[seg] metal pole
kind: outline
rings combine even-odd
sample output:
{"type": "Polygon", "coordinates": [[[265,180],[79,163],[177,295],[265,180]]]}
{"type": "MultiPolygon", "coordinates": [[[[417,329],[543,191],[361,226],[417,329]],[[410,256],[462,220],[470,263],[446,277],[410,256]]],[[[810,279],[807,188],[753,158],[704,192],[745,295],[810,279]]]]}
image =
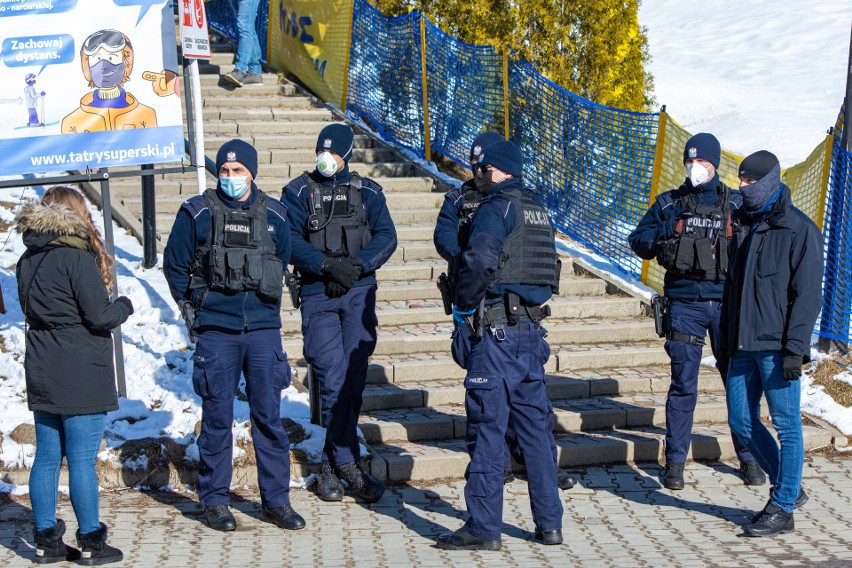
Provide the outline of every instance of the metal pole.
{"type": "MultiPolygon", "coordinates": [[[[157,238],[156,229],[155,183],[154,176],[142,176],[142,214],[143,236],[143,266],[147,269],[153,268],[157,264],[156,243],[157,238]]],[[[140,167],[144,170],[154,170],[153,164],[145,164],[140,167]]]]}
{"type": "Polygon", "coordinates": [[[198,187],[198,193],[201,194],[206,190],[206,175],[203,163],[203,158],[205,154],[204,139],[202,117],[202,103],[201,86],[197,60],[193,59],[190,64],[190,69],[193,109],[193,116],[195,139],[196,164],[201,164],[196,166],[198,187]]]}
{"type": "Polygon", "coordinates": [[[191,164],[199,164],[196,154],[196,148],[194,143],[195,139],[195,129],[193,107],[193,102],[194,98],[191,86],[192,85],[190,69],[189,68],[190,60],[184,57],[183,76],[183,80],[185,100],[185,109],[187,122],[188,148],[191,164]]]}
{"type": "MultiPolygon", "coordinates": [[[[102,204],[104,220],[104,236],[108,255],[115,261],[114,238],[112,228],[112,216],[109,183],[109,175],[107,169],[102,169],[103,177],[101,181],[102,204]]],[[[118,391],[118,396],[126,398],[126,388],[121,326],[114,328],[112,335],[114,344],[115,367],[118,391]]],[[[113,268],[113,284],[110,297],[114,300],[118,297],[117,276],[114,261],[113,268]]]]}

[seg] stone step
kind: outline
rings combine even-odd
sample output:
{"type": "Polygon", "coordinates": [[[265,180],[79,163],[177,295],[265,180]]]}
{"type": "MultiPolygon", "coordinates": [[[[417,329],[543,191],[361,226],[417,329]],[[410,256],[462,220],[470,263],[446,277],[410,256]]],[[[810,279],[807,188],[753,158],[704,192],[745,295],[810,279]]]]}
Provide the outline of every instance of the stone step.
{"type": "MultiPolygon", "coordinates": [[[[634,464],[644,462],[663,462],[665,430],[653,427],[609,430],[556,435],[559,467],[577,467],[612,464],[634,464]]],[[[371,446],[373,452],[372,473],[392,482],[425,481],[463,477],[469,461],[464,439],[429,442],[407,442],[403,444],[379,444],[371,446]]],[[[727,425],[700,425],[693,428],[691,448],[688,458],[695,460],[737,460],[727,425]]],[[[805,426],[803,430],[805,450],[812,450],[831,445],[831,433],[819,427],[805,426]]]]}
{"type": "MultiPolygon", "coordinates": [[[[277,136],[266,134],[261,134],[245,138],[245,140],[253,145],[259,152],[262,150],[282,150],[305,149],[314,149],[317,141],[317,137],[319,130],[311,135],[306,134],[289,136],[277,136]]],[[[214,155],[220,146],[230,139],[226,137],[216,136],[205,137],[205,151],[214,155]]],[[[355,135],[353,143],[354,148],[371,148],[372,140],[366,136],[360,135],[355,135]]]]}
{"type": "MultiPolygon", "coordinates": [[[[555,418],[554,432],[567,433],[607,429],[617,429],[650,427],[665,428],[665,394],[639,394],[615,397],[601,397],[557,400],[553,402],[555,418]]],[[[361,413],[359,425],[366,441],[371,444],[464,438],[466,425],[464,398],[451,404],[407,409],[378,410],[361,413]]],[[[725,394],[705,394],[698,397],[694,414],[694,424],[716,424],[727,421],[725,394]]],[[[768,417],[768,409],[764,403],[761,412],[762,417],[768,417]]]]}
{"type": "MultiPolygon", "coordinates": [[[[234,87],[226,82],[222,77],[217,74],[200,74],[200,82],[202,87],[221,86],[227,85],[234,87]]],[[[278,85],[280,81],[278,74],[274,73],[263,73],[262,76],[264,86],[271,85],[278,85]]],[[[289,86],[293,84],[286,82],[280,84],[289,86]]],[[[257,85],[250,86],[254,89],[257,85]]]]}
{"type": "MultiPolygon", "coordinates": [[[[663,340],[655,340],[644,342],[635,342],[630,345],[578,343],[568,346],[552,346],[552,355],[544,366],[547,373],[575,373],[582,369],[591,372],[612,369],[620,370],[654,366],[668,366],[670,362],[663,348],[663,340]]],[[[390,356],[373,356],[369,362],[367,381],[371,384],[409,384],[415,382],[464,379],[465,371],[454,362],[448,348],[438,352],[409,355],[403,353],[390,356]]],[[[301,360],[301,352],[291,352],[291,360],[295,362],[301,360]]]]}
{"type": "MultiPolygon", "coordinates": [[[[648,341],[656,336],[651,322],[647,318],[631,319],[594,320],[574,319],[547,321],[548,342],[552,347],[575,344],[582,342],[588,343],[648,341]]],[[[374,356],[392,356],[400,354],[410,355],[440,352],[449,353],[453,326],[450,321],[436,324],[422,324],[400,327],[382,326],[378,332],[378,341],[374,352],[374,356]]],[[[298,360],[303,351],[303,338],[300,332],[293,334],[283,334],[282,340],[284,350],[293,355],[293,360],[298,360]]]]}
{"type": "MultiPolygon", "coordinates": [[[[206,121],[211,122],[216,120],[239,121],[307,121],[320,122],[333,120],[333,115],[329,110],[321,108],[307,109],[252,108],[241,108],[237,109],[225,108],[205,110],[204,117],[206,121]]],[[[313,156],[312,152],[309,156],[313,156]]]]}
{"type": "Polygon", "coordinates": [[[236,58],[235,53],[231,52],[215,52],[211,54],[210,60],[206,60],[206,64],[213,65],[230,65],[234,63],[236,58]]]}
{"type": "Polygon", "coordinates": [[[296,96],[300,96],[293,84],[279,84],[277,82],[265,82],[258,84],[251,84],[241,87],[237,87],[220,78],[216,84],[202,83],[201,92],[203,98],[224,96],[231,97],[269,97],[282,96],[287,97],[296,96]]]}
{"type": "MultiPolygon", "coordinates": [[[[641,316],[641,306],[638,300],[627,297],[605,296],[598,297],[580,296],[559,296],[548,301],[554,319],[611,318],[641,316]]],[[[424,324],[445,324],[451,322],[451,316],[445,314],[442,303],[437,299],[432,300],[416,300],[385,302],[378,302],[376,311],[380,327],[390,326],[397,327],[424,324]]],[[[282,333],[299,333],[301,329],[301,319],[299,311],[289,309],[289,303],[285,302],[286,306],[282,312],[282,333]]],[[[405,280],[405,272],[417,270],[413,266],[393,272],[386,272],[384,268],[379,270],[379,280],[384,281],[393,280],[387,274],[398,276],[397,280],[405,280]]],[[[421,263],[424,271],[430,268],[429,263],[421,263]]],[[[545,327],[550,328],[546,322],[545,327]]]]}
{"type": "MultiPolygon", "coordinates": [[[[311,98],[304,96],[258,96],[254,97],[224,94],[203,97],[203,108],[254,108],[258,107],[273,108],[296,109],[307,109],[316,108],[314,102],[311,98]]],[[[251,87],[243,87],[246,89],[251,87]]]]}
{"type": "MultiPolygon", "coordinates": [[[[246,139],[252,136],[269,134],[290,135],[316,134],[322,127],[317,128],[317,124],[328,124],[328,122],[314,121],[282,120],[271,119],[267,121],[257,120],[248,121],[240,120],[208,120],[205,117],[204,134],[212,136],[225,136],[246,139]]],[[[299,173],[305,170],[305,164],[299,164],[299,173]]],[[[408,170],[414,169],[410,164],[405,164],[408,170]]],[[[287,159],[284,164],[294,160],[287,159]]],[[[315,165],[310,165],[311,170],[315,165]]]]}
{"type": "MultiPolygon", "coordinates": [[[[668,367],[645,367],[634,369],[621,369],[605,370],[600,373],[585,371],[563,375],[546,375],[546,383],[549,399],[556,401],[567,399],[584,399],[603,396],[630,396],[654,394],[665,396],[670,386],[670,371],[668,367]]],[[[411,382],[403,385],[383,384],[369,384],[365,390],[362,411],[385,410],[442,406],[463,403],[465,392],[462,380],[445,380],[441,381],[411,382]]],[[[699,376],[699,394],[724,394],[724,386],[718,373],[712,368],[702,367],[699,376]]],[[[304,367],[300,376],[304,377],[304,367]]]]}

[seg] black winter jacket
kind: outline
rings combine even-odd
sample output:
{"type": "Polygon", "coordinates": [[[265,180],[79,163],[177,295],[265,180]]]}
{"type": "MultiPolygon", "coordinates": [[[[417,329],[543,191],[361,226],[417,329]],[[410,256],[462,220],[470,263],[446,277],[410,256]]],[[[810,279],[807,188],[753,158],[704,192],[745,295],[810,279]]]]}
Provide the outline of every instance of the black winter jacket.
{"type": "Polygon", "coordinates": [[[735,219],[742,224],[736,231],[729,255],[729,269],[726,281],[720,325],[727,355],[733,355],[737,351],[787,350],[791,353],[805,356],[809,354],[812,332],[822,304],[821,290],[824,264],[823,237],[816,225],[803,213],[792,205],[790,190],[782,184],[780,196],[770,211],[758,219],[751,218],[742,211],[735,219]]]}
{"type": "Polygon", "coordinates": [[[85,239],[86,229],[82,221],[66,207],[54,205],[29,204],[18,214],[18,231],[22,233],[27,250],[17,264],[18,297],[28,325],[26,339],[25,372],[29,410],[65,415],[101,413],[117,409],[112,339],[110,330],[124,322],[129,316],[129,309],[124,303],[111,301],[94,256],[85,239]]]}

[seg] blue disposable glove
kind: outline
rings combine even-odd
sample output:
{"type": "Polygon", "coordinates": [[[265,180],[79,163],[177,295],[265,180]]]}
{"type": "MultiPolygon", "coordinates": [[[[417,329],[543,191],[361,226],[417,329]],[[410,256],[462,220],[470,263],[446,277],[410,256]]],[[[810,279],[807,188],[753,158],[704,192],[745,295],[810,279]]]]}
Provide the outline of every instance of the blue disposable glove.
{"type": "Polygon", "coordinates": [[[452,308],[453,319],[458,323],[463,324],[465,320],[464,321],[464,316],[468,316],[473,314],[477,308],[475,307],[467,311],[461,310],[456,306],[454,304],[452,308]]]}

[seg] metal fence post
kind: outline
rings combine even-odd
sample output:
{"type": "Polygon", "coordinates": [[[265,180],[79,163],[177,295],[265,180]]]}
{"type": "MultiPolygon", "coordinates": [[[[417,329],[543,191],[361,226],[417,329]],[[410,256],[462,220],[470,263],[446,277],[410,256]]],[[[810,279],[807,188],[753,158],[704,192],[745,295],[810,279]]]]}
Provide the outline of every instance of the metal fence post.
{"type": "MultiPolygon", "coordinates": [[[[106,174],[101,180],[102,205],[104,220],[104,238],[108,255],[114,260],[115,258],[114,239],[112,227],[112,213],[108,171],[104,168],[101,172],[106,174]]],[[[112,332],[114,347],[115,367],[118,393],[119,397],[126,397],[126,387],[121,327],[117,326],[112,332]]],[[[118,297],[117,278],[117,270],[113,264],[113,284],[111,294],[113,300],[118,297]]]]}
{"type": "Polygon", "coordinates": [[[429,121],[428,83],[426,61],[426,22],[423,13],[418,13],[420,21],[421,80],[423,115],[424,137],[424,152],[426,161],[431,161],[431,134],[429,121]]]}
{"type": "MultiPolygon", "coordinates": [[[[142,192],[142,215],[143,237],[143,266],[147,269],[153,268],[157,262],[157,251],[156,242],[157,238],[156,227],[155,186],[154,175],[141,176],[142,192]]],[[[154,170],[154,164],[145,164],[140,167],[144,170],[154,170]]]]}

